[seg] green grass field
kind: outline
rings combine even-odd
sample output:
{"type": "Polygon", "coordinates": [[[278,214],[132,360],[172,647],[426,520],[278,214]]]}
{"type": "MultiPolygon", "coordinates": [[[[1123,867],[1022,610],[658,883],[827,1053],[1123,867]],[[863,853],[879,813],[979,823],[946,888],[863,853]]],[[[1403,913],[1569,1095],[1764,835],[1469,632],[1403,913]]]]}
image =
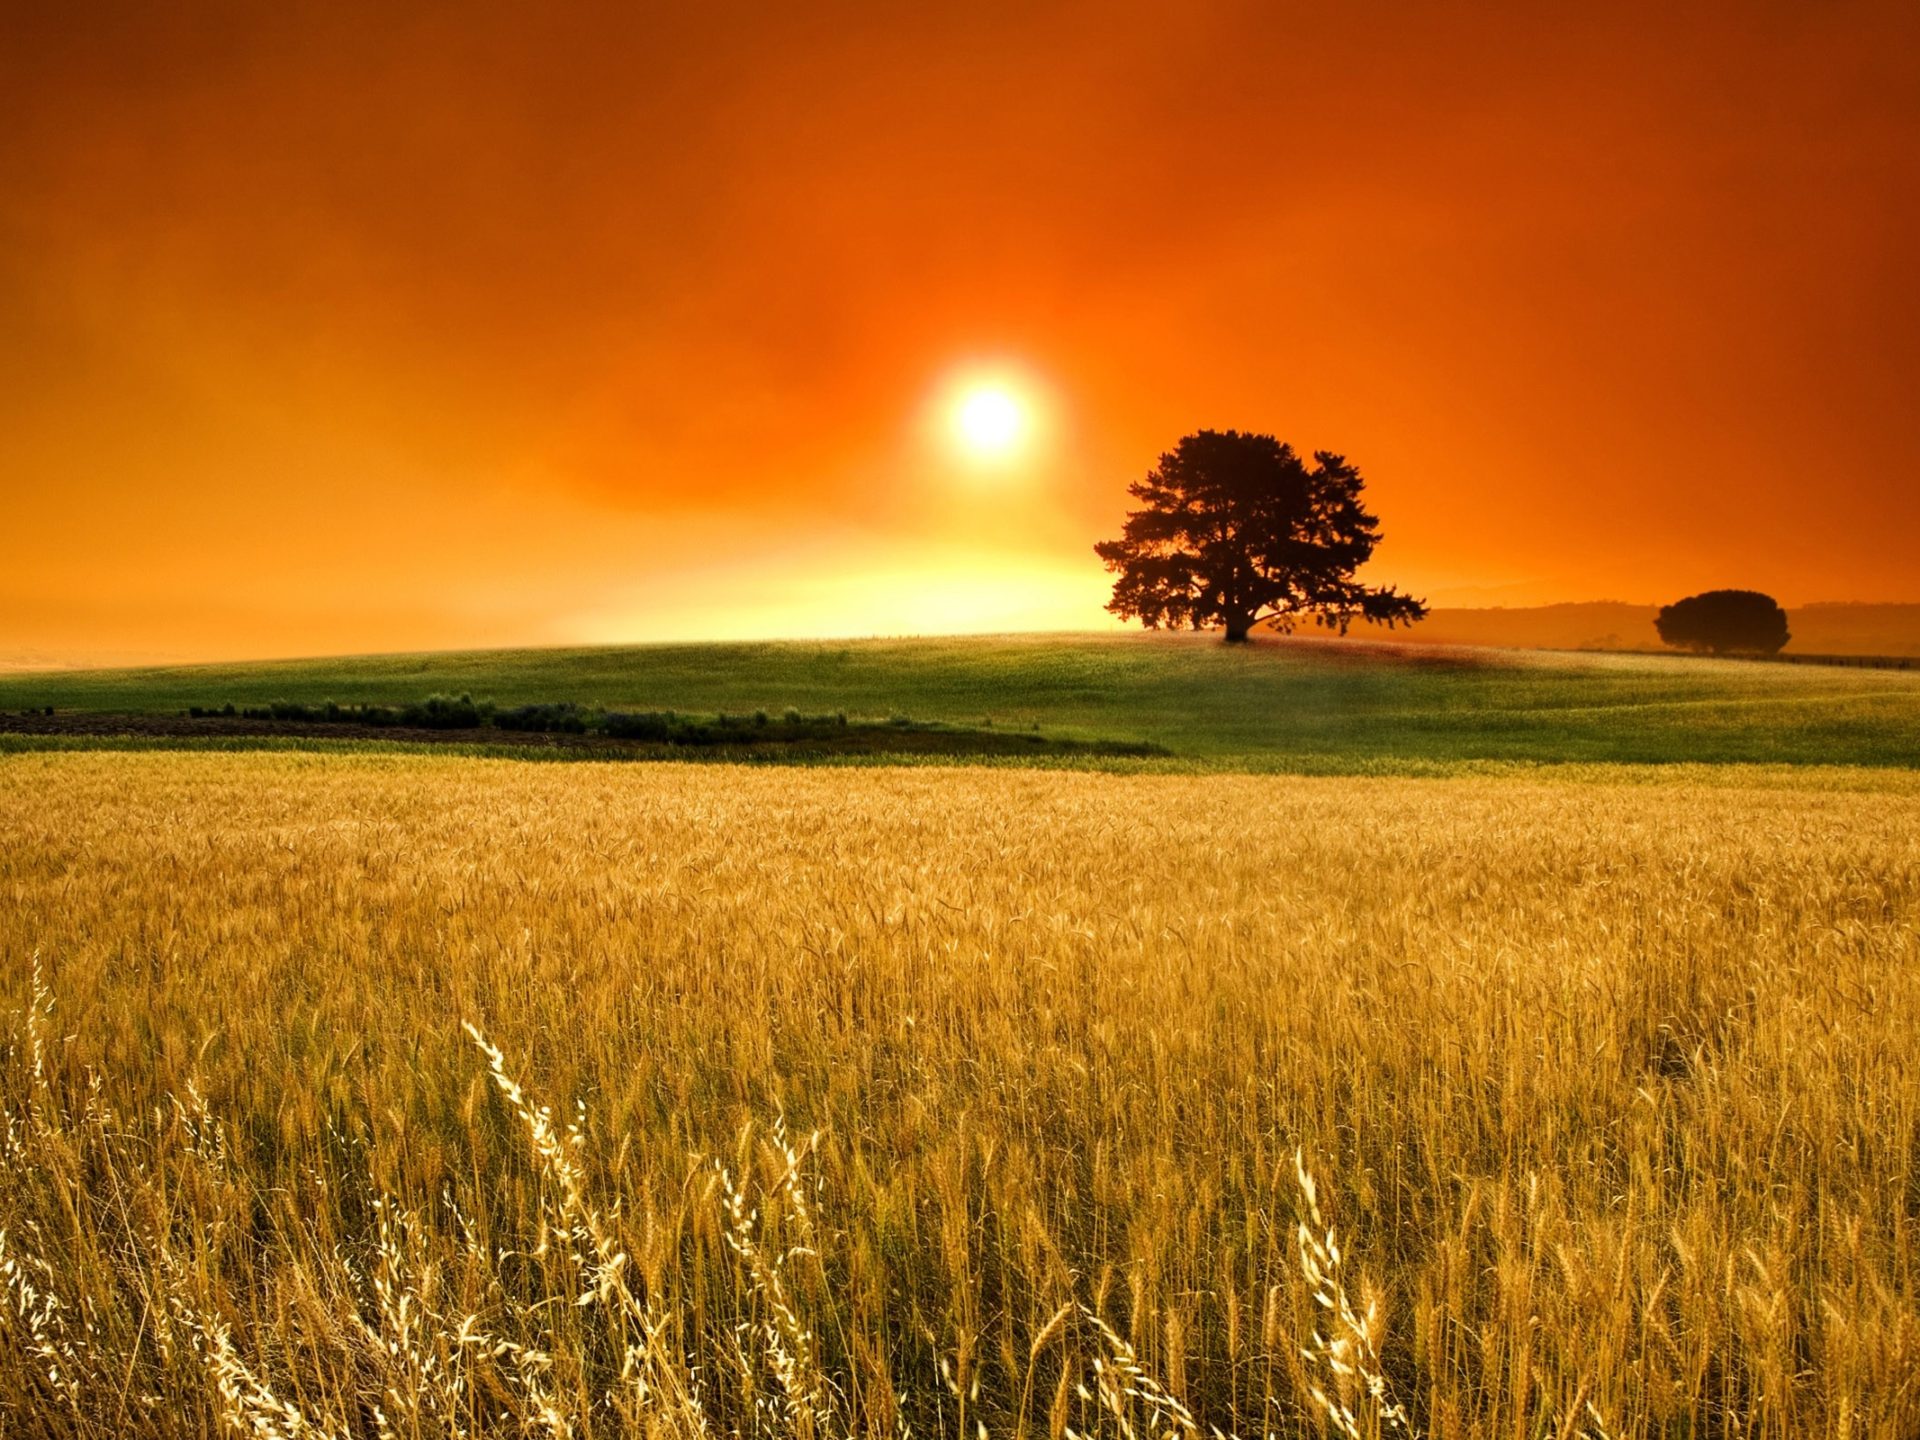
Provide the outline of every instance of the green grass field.
{"type": "Polygon", "coordinates": [[[1275,639],[1232,649],[1207,636],[1124,634],[550,649],[361,657],[137,670],[41,672],[0,676],[0,711],[40,707],[107,712],[174,712],[189,706],[288,700],[392,703],[463,691],[504,704],[557,700],[689,712],[843,709],[853,715],[1038,727],[1061,736],[1159,742],[1183,763],[1231,769],[1325,772],[1419,769],[1482,762],[1834,764],[1910,768],[1920,763],[1920,674],[1695,659],[1554,652],[1428,651],[1275,639]]]}

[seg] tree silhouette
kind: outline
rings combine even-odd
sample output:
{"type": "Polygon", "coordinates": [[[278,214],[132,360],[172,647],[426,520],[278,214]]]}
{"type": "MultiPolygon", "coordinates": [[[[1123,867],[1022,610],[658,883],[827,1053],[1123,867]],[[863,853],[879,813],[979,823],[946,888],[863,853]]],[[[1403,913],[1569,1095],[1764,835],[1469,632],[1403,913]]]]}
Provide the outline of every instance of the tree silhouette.
{"type": "Polygon", "coordinates": [[[1272,435],[1204,430],[1185,437],[1129,492],[1144,505],[1128,515],[1121,539],[1096,544],[1095,551],[1117,577],[1107,609],[1148,627],[1224,628],[1228,642],[1244,641],[1254,625],[1267,621],[1287,632],[1304,614],[1344,634],[1353,617],[1391,626],[1424,617],[1425,604],[1392,588],[1364,587],[1352,578],[1379,541],[1377,520],[1361,505],[1362,477],[1341,455],[1315,451],[1311,468],[1272,435]]]}
{"type": "Polygon", "coordinates": [[[1772,597],[1757,591],[1729,589],[1700,593],[1661,608],[1654,623],[1661,638],[1669,646],[1713,653],[1740,652],[1771,654],[1780,651],[1791,637],[1785,612],[1772,597]]]}

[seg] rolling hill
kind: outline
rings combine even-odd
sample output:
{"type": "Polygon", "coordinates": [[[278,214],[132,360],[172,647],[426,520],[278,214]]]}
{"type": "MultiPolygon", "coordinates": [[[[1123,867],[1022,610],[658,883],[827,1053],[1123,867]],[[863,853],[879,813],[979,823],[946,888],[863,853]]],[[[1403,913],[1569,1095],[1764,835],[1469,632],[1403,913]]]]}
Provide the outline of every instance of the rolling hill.
{"type": "MultiPolygon", "coordinates": [[[[1342,772],[1380,768],[1403,770],[1480,761],[1920,765],[1920,674],[1658,656],[1544,653],[1274,639],[1232,648],[1206,636],[1123,634],[479,651],[137,670],[44,672],[0,677],[0,713],[43,708],[104,713],[177,713],[190,707],[275,701],[405,704],[433,693],[468,694],[505,705],[557,701],[691,714],[796,709],[1041,730],[1060,737],[1160,743],[1182,763],[1240,769],[1342,772]]],[[[33,737],[13,736],[8,745],[32,748],[33,737]]]]}

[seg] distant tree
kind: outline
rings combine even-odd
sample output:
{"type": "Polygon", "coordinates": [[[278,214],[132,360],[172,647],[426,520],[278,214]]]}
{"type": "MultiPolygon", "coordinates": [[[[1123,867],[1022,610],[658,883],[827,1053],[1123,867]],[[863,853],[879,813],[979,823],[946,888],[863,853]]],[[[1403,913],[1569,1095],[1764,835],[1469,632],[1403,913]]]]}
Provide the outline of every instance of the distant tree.
{"type": "Polygon", "coordinates": [[[1130,492],[1143,506],[1127,517],[1121,538],[1094,547],[1108,569],[1118,574],[1107,609],[1124,618],[1137,618],[1147,627],[1223,628],[1228,642],[1245,641],[1254,625],[1266,622],[1286,632],[1303,616],[1344,633],[1354,617],[1390,626],[1424,617],[1425,603],[1389,588],[1368,588],[1352,578],[1379,542],[1377,520],[1361,505],[1362,477],[1340,454],[1316,451],[1310,467],[1274,436],[1205,430],[1185,437],[1130,492]]]}
{"type": "Polygon", "coordinates": [[[1700,593],[1661,608],[1654,625],[1664,643],[1674,647],[1714,653],[1738,652],[1771,654],[1780,651],[1790,638],[1786,613],[1772,597],[1756,591],[1728,589],[1700,593]]]}

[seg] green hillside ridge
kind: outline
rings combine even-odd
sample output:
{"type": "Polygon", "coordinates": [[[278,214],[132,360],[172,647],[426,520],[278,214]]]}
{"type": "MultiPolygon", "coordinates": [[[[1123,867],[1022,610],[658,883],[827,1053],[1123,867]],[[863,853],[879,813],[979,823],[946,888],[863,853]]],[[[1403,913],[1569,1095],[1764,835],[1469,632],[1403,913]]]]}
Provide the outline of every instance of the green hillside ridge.
{"type": "Polygon", "coordinates": [[[1119,634],[540,649],[355,657],[138,670],[41,672],[0,677],[0,712],[42,707],[98,712],[177,713],[191,707],[274,702],[404,704],[434,693],[467,693],[503,705],[552,702],[701,713],[801,710],[976,725],[1035,726],[1060,737],[1160,743],[1182,762],[1251,770],[1346,771],[1483,761],[1920,765],[1920,673],[1838,670],[1695,658],[1448,650],[1276,638],[1231,648],[1208,636],[1119,634]]]}

